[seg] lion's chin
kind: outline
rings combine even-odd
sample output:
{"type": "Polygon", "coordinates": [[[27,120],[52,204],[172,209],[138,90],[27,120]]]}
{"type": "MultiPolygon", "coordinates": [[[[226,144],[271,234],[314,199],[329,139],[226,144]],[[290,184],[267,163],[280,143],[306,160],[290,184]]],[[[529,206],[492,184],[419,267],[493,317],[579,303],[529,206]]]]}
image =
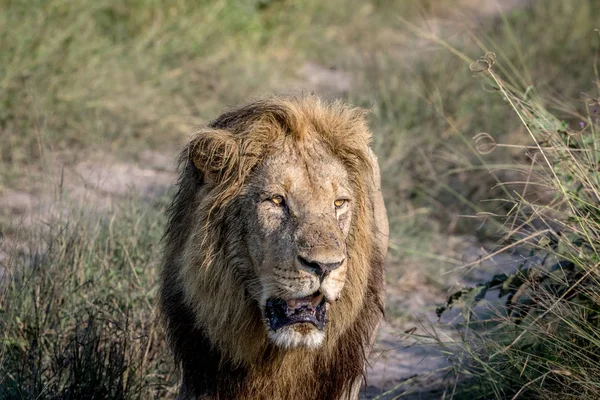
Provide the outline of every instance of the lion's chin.
{"type": "Polygon", "coordinates": [[[269,330],[268,337],[274,344],[285,349],[289,349],[301,347],[309,349],[318,349],[323,344],[325,337],[325,332],[316,328],[312,323],[298,323],[297,324],[289,325],[281,328],[276,331],[269,330]]]}

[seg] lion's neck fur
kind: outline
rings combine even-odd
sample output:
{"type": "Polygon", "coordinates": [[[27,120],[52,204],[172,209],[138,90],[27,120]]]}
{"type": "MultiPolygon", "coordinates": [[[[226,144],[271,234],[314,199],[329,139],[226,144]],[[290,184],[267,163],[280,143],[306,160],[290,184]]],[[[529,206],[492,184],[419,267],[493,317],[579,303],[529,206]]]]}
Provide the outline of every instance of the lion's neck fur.
{"type": "MultiPolygon", "coordinates": [[[[236,364],[209,341],[202,330],[194,327],[186,332],[187,338],[194,340],[194,346],[181,344],[179,358],[189,376],[184,376],[184,385],[188,393],[182,393],[183,399],[203,395],[216,399],[238,399],[242,400],[259,399],[345,399],[355,385],[362,380],[371,335],[379,321],[382,311],[382,305],[379,301],[366,305],[360,310],[358,318],[343,335],[320,351],[307,352],[300,349],[289,351],[283,351],[267,344],[261,349],[265,352],[251,364],[236,364]]],[[[372,298],[379,297],[374,289],[376,277],[372,277],[368,296],[372,298]]]]}

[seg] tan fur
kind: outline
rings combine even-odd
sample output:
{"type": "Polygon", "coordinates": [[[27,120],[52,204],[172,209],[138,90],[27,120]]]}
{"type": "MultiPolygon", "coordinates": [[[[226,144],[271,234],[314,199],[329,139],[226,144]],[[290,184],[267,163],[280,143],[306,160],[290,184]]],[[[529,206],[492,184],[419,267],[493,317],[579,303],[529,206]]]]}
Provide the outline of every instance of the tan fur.
{"type": "MultiPolygon", "coordinates": [[[[383,261],[387,248],[387,220],[379,185],[379,171],[375,157],[369,148],[370,134],[362,111],[339,103],[324,103],[312,96],[293,98],[270,98],[224,114],[194,136],[182,154],[179,190],[173,201],[167,228],[161,292],[161,300],[168,336],[183,373],[182,398],[295,399],[356,398],[367,355],[383,312],[383,261]],[[269,339],[262,314],[265,298],[276,295],[287,300],[306,296],[317,288],[331,300],[327,307],[328,322],[322,340],[312,325],[301,324],[294,328],[303,345],[283,347],[269,339]],[[283,219],[270,203],[254,199],[261,190],[275,186],[288,193],[291,217],[299,227],[291,236],[284,229],[283,219]],[[301,254],[328,260],[344,258],[344,264],[320,281],[299,267],[288,254],[301,254]],[[342,193],[346,193],[351,201],[341,210],[327,207],[342,193]]],[[[288,340],[296,334],[291,331],[283,336],[288,340]]]]}

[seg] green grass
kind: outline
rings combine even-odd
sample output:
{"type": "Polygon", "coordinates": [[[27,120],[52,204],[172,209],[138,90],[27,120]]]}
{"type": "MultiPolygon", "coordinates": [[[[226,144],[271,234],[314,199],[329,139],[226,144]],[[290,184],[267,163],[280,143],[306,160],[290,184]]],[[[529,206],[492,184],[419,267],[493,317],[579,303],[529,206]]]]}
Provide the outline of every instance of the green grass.
{"type": "Polygon", "coordinates": [[[174,383],[173,370],[159,324],[155,302],[159,267],[159,244],[164,221],[160,204],[145,206],[135,197],[112,210],[109,217],[93,217],[83,212],[46,221],[47,226],[28,233],[19,249],[2,248],[12,256],[2,265],[5,270],[0,297],[1,334],[0,341],[0,398],[62,398],[66,399],[89,398],[105,399],[134,398],[163,398],[174,383]]]}
{"type": "MultiPolygon", "coordinates": [[[[521,148],[499,146],[489,154],[478,154],[473,136],[487,131],[497,143],[521,146],[534,143],[504,98],[470,73],[467,62],[493,50],[498,58],[494,70],[512,93],[543,111],[547,121],[564,121],[572,130],[587,118],[581,97],[598,98],[593,56],[597,54],[600,5],[596,0],[538,1],[497,18],[483,19],[473,24],[446,23],[457,3],[449,0],[293,1],[282,0],[230,1],[129,1],[126,7],[119,1],[0,0],[0,198],[12,189],[37,193],[52,167],[72,164],[107,153],[124,162],[139,162],[143,150],[157,150],[171,156],[190,132],[232,105],[244,103],[256,96],[306,87],[300,68],[306,61],[341,71],[352,82],[347,92],[332,94],[372,110],[371,122],[381,166],[392,235],[389,277],[396,278],[412,265],[423,265],[430,290],[439,291],[451,286],[442,273],[456,265],[445,253],[446,235],[469,235],[487,243],[505,235],[496,223],[461,217],[483,211],[503,215],[514,211],[514,186],[493,186],[516,178],[512,171],[527,160],[521,148]],[[421,24],[424,19],[436,25],[437,36],[421,24]]],[[[9,256],[0,262],[5,274],[0,301],[0,398],[78,398],[81,393],[98,392],[98,398],[146,398],[172,396],[176,379],[154,311],[164,199],[150,204],[133,195],[114,201],[112,210],[97,213],[74,204],[57,205],[58,213],[35,215],[43,224],[22,227],[0,210],[1,253],[9,256]]],[[[538,377],[533,369],[517,379],[497,382],[492,394],[513,392],[538,377]]],[[[481,365],[483,371],[511,370],[509,360],[481,365]]],[[[562,174],[577,183],[587,176],[566,166],[562,174]]],[[[587,266],[587,259],[574,253],[570,257],[587,266]]],[[[484,340],[476,348],[490,346],[484,340]]],[[[555,180],[545,184],[555,189],[555,180]]]]}

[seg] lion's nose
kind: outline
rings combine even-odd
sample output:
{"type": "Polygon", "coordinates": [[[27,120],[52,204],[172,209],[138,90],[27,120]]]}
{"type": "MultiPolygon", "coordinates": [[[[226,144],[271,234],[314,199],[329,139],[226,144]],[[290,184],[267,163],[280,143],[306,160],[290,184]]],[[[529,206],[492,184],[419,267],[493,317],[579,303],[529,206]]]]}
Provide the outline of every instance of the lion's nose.
{"type": "Polygon", "coordinates": [[[300,264],[301,268],[305,269],[309,272],[318,276],[322,280],[331,272],[342,265],[345,260],[345,257],[339,261],[332,262],[328,259],[327,262],[316,260],[310,260],[301,256],[298,256],[298,260],[300,264]]]}

